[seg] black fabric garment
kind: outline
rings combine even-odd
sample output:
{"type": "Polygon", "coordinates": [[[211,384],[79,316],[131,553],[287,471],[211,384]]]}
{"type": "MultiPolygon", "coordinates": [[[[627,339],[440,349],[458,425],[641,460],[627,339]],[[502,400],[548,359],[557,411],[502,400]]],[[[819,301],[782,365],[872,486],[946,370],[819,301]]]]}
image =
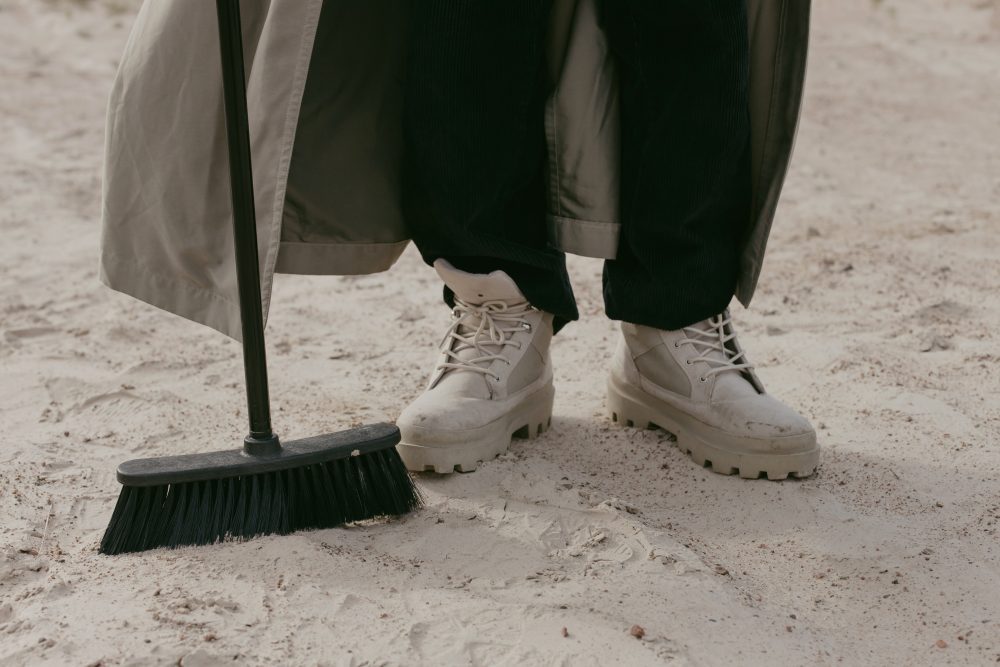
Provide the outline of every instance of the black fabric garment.
{"type": "MultiPolygon", "coordinates": [[[[621,236],[617,258],[605,263],[604,288],[607,315],[613,318],[664,329],[677,329],[721,312],[731,300],[738,274],[738,252],[749,217],[750,187],[748,88],[749,54],[745,0],[603,0],[600,17],[619,68],[621,119],[621,236]]],[[[552,87],[547,79],[544,51],[550,0],[420,0],[412,12],[404,113],[404,205],[415,243],[428,264],[442,256],[460,269],[477,272],[506,270],[534,306],[555,314],[559,325],[578,316],[562,253],[546,242],[544,103],[552,87]]]]}

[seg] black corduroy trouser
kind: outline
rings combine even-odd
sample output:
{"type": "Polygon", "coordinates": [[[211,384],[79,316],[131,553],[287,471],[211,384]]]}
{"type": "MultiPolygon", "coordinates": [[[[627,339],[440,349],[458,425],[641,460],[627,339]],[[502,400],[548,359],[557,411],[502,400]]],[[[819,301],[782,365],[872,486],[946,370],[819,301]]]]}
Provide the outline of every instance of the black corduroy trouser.
{"type": "MultiPolygon", "coordinates": [[[[619,70],[621,126],[621,235],[617,257],[604,265],[605,310],[611,318],[664,329],[677,329],[722,312],[733,296],[738,273],[738,255],[749,220],[751,190],[748,95],[749,59],[746,0],[602,0],[600,17],[619,70]]],[[[506,271],[534,306],[555,314],[559,324],[579,317],[562,252],[548,245],[546,235],[546,146],[543,109],[551,88],[544,59],[551,0],[421,0],[412,5],[404,111],[404,203],[414,240],[427,263],[443,257],[460,269],[473,272],[506,271]]]]}

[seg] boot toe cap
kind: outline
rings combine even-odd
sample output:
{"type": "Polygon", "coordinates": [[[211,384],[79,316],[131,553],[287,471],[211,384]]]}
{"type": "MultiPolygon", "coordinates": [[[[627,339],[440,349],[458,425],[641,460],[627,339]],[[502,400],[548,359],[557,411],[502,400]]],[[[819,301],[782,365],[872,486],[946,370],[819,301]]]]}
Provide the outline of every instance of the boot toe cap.
{"type": "Polygon", "coordinates": [[[816,433],[810,421],[789,406],[769,395],[766,394],[734,402],[731,406],[735,430],[750,438],[769,441],[780,447],[782,445],[794,448],[813,447],[816,442],[816,433]]]}
{"type": "Polygon", "coordinates": [[[421,400],[430,395],[426,393],[404,409],[396,421],[405,439],[407,435],[419,432],[445,432],[454,433],[478,429],[494,421],[500,415],[494,414],[489,401],[450,396],[445,406],[438,401],[421,400]]]}

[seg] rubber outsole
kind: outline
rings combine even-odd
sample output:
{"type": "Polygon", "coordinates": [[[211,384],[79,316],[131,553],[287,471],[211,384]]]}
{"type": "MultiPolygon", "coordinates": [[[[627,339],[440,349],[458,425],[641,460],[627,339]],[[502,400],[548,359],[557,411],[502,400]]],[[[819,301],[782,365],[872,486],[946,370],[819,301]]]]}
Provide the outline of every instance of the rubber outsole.
{"type": "Polygon", "coordinates": [[[735,475],[747,479],[767,479],[773,481],[785,480],[790,476],[794,478],[807,478],[815,473],[819,462],[819,446],[807,451],[782,454],[766,454],[733,452],[707,442],[696,434],[690,432],[663,412],[625,395],[615,384],[613,380],[608,381],[608,412],[612,422],[623,426],[650,429],[658,429],[674,434],[679,449],[690,457],[697,464],[723,475],[735,475]]]}

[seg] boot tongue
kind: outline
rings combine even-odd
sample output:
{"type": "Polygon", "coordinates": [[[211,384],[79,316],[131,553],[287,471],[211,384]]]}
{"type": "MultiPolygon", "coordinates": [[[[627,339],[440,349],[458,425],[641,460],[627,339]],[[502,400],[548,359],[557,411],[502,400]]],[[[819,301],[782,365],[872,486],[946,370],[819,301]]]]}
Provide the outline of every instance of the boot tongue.
{"type": "Polygon", "coordinates": [[[470,273],[457,269],[444,259],[437,259],[433,265],[438,274],[447,286],[453,291],[457,298],[471,305],[480,305],[488,301],[503,301],[509,305],[513,305],[525,302],[526,298],[509,275],[502,271],[494,271],[488,274],[478,274],[470,273]]]}
{"type": "MultiPolygon", "coordinates": [[[[758,395],[758,391],[742,373],[734,370],[721,372],[717,374],[712,396],[713,400],[733,400],[758,395]]],[[[709,341],[716,344],[720,341],[718,328],[713,322],[714,317],[697,323],[688,327],[710,333],[714,336],[714,340],[706,336],[689,336],[695,339],[709,341]]],[[[725,363],[729,363],[729,359],[723,351],[719,350],[709,349],[705,346],[695,346],[701,355],[724,363],[707,363],[710,368],[720,367],[725,363]]]]}
{"type": "MultiPolygon", "coordinates": [[[[437,259],[433,265],[439,276],[454,293],[457,299],[472,306],[480,306],[487,302],[502,302],[512,306],[525,303],[526,299],[509,275],[502,271],[494,271],[488,274],[474,274],[457,269],[444,259],[437,259]]],[[[439,386],[447,384],[450,391],[455,391],[461,395],[486,399],[491,397],[486,375],[477,372],[450,370],[438,382],[439,386]]],[[[501,346],[489,341],[489,333],[485,331],[480,334],[479,344],[483,351],[493,353],[501,351],[501,346]]],[[[479,324],[475,317],[469,317],[458,329],[459,335],[470,336],[475,332],[479,324]]],[[[470,360],[482,356],[483,352],[470,347],[457,352],[458,359],[470,360]]],[[[487,363],[476,364],[486,368],[487,363]]]]}

